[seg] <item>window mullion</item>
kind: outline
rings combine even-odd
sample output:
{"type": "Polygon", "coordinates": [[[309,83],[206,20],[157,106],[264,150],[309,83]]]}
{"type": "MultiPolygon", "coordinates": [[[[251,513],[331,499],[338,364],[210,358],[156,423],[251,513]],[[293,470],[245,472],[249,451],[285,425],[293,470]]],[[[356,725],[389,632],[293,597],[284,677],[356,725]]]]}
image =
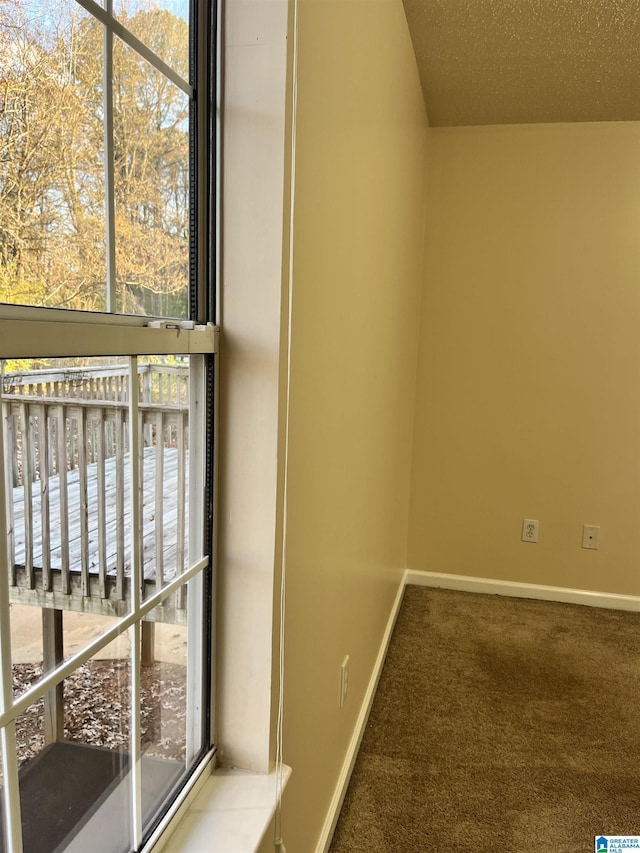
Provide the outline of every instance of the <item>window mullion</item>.
{"type": "Polygon", "coordinates": [[[130,752],[131,758],[130,791],[131,795],[132,835],[131,841],[133,850],[138,850],[142,844],[143,832],[142,809],[142,780],[141,757],[140,714],[140,671],[141,623],[137,619],[129,629],[131,664],[130,752]]]}
{"type": "MultiPolygon", "coordinates": [[[[131,556],[130,595],[132,614],[137,615],[140,610],[143,579],[143,549],[141,519],[141,506],[142,502],[140,468],[143,464],[142,449],[140,445],[138,371],[136,357],[131,357],[129,364],[129,428],[131,503],[131,556]]],[[[138,849],[142,842],[142,831],[141,726],[140,704],[141,700],[140,680],[141,632],[140,620],[136,619],[130,629],[131,690],[130,729],[132,831],[132,849],[138,849]]]]}
{"type": "MultiPolygon", "coordinates": [[[[206,394],[204,357],[191,360],[189,397],[190,405],[189,428],[189,541],[188,563],[190,567],[201,558],[204,548],[203,512],[193,512],[192,508],[198,506],[206,492],[205,472],[205,406],[206,394]]],[[[187,659],[186,748],[188,765],[194,760],[202,744],[202,728],[203,722],[202,703],[204,698],[202,689],[203,653],[202,627],[204,618],[203,605],[203,574],[199,574],[187,583],[187,659]]]]}
{"type": "MultiPolygon", "coordinates": [[[[103,84],[105,181],[105,216],[106,238],[106,306],[107,312],[113,313],[117,311],[116,288],[115,209],[114,143],[113,110],[113,32],[108,26],[104,26],[104,61],[103,84]]],[[[106,10],[108,14],[112,14],[112,0],[106,0],[106,10]]]]}
{"type": "MultiPolygon", "coordinates": [[[[13,701],[13,688],[9,598],[9,568],[7,561],[9,556],[7,522],[7,499],[6,489],[4,439],[4,415],[0,409],[2,423],[0,423],[0,712],[4,714],[11,708],[13,701]]],[[[22,853],[22,839],[16,740],[15,719],[0,730],[0,743],[2,750],[2,763],[4,780],[3,791],[5,838],[8,853],[22,853]]]]}
{"type": "Polygon", "coordinates": [[[19,783],[17,765],[16,730],[15,719],[0,730],[0,745],[2,749],[2,761],[4,777],[3,796],[5,831],[5,841],[8,853],[23,853],[22,841],[21,817],[19,791],[19,783]]]}

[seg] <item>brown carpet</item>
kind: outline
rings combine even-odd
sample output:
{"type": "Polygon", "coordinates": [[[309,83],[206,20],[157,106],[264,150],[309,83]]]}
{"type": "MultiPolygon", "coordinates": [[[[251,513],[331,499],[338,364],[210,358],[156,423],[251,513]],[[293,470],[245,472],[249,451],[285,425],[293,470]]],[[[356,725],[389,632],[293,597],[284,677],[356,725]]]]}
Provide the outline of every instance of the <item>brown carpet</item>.
{"type": "Polygon", "coordinates": [[[336,853],[461,853],[490,850],[505,853],[592,853],[596,834],[640,834],[640,614],[553,603],[407,587],[374,704],[330,850],[336,853]]]}

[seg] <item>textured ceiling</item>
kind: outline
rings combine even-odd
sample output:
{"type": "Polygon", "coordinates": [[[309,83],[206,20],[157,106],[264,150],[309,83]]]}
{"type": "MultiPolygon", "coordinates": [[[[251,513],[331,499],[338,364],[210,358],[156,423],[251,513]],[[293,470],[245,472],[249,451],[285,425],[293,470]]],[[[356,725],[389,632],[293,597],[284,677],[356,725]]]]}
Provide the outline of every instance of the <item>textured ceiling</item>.
{"type": "Polygon", "coordinates": [[[640,0],[403,0],[417,58],[430,124],[436,126],[545,122],[610,121],[640,120],[640,0]]]}

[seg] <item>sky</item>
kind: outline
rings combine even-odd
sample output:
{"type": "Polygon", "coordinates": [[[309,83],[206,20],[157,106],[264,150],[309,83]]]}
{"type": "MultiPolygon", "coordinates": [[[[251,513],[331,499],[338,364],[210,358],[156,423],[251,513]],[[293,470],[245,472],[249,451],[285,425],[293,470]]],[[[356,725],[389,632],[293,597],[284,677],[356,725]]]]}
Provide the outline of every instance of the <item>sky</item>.
{"type": "MultiPolygon", "coordinates": [[[[4,0],[0,0],[0,29],[10,32],[16,17],[27,25],[27,31],[34,27],[41,40],[45,40],[49,35],[52,39],[73,18],[79,20],[88,16],[88,12],[75,0],[18,0],[17,4],[4,0]]],[[[124,11],[130,16],[142,9],[161,9],[168,10],[176,17],[188,21],[190,0],[112,0],[116,18],[124,11]]],[[[134,35],[139,35],[132,21],[129,25],[134,35]]],[[[98,5],[104,7],[105,0],[93,0],[98,5]]],[[[2,73],[3,60],[0,55],[0,77],[2,73]]],[[[184,42],[185,57],[188,50],[188,43],[184,42]]],[[[161,56],[165,61],[169,59],[161,56]]]]}
{"type": "Polygon", "coordinates": [[[188,9],[189,5],[188,0],[156,0],[154,5],[159,8],[166,9],[173,13],[173,14],[186,20],[188,17],[188,9]]]}
{"type": "MultiPolygon", "coordinates": [[[[51,17],[52,23],[60,20],[61,13],[66,9],[70,10],[80,8],[74,0],[23,0],[19,0],[18,7],[28,19],[37,19],[44,23],[51,17]]],[[[166,9],[176,16],[188,21],[189,11],[189,0],[114,0],[114,9],[125,9],[131,14],[141,8],[155,8],[166,9]]],[[[4,3],[0,0],[0,15],[8,15],[12,17],[16,8],[12,4],[4,3]]],[[[96,0],[97,5],[104,5],[103,0],[96,0]]]]}
{"type": "Polygon", "coordinates": [[[164,9],[168,10],[178,17],[188,20],[189,8],[189,0],[115,0],[114,5],[121,8],[126,8],[130,13],[141,7],[147,7],[164,9]]]}

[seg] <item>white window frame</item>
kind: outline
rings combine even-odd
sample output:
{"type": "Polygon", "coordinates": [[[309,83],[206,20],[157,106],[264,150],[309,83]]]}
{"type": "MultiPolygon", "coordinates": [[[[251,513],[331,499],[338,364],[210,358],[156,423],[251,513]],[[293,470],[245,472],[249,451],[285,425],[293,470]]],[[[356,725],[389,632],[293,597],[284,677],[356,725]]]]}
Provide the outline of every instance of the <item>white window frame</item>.
{"type": "MultiPolygon", "coordinates": [[[[186,582],[196,594],[188,596],[190,602],[187,643],[187,766],[194,761],[207,734],[201,730],[202,691],[197,687],[201,680],[203,662],[199,651],[202,647],[202,577],[211,564],[210,554],[201,554],[204,546],[204,519],[205,469],[202,453],[206,440],[204,354],[216,354],[217,332],[212,326],[193,331],[146,328],[129,330],[124,336],[127,347],[135,351],[129,358],[129,382],[132,389],[137,387],[137,354],[148,354],[149,343],[158,338],[168,344],[167,335],[173,339],[173,347],[162,347],[163,354],[180,354],[197,351],[202,357],[191,358],[189,442],[196,452],[190,454],[189,505],[202,507],[202,513],[191,512],[189,526],[189,568],[145,600],[141,601],[142,542],[137,514],[139,510],[139,491],[137,394],[131,393],[129,402],[130,446],[130,481],[132,514],[131,577],[131,598],[129,612],[79,652],[46,674],[32,687],[15,699],[12,695],[12,663],[9,598],[9,546],[6,525],[0,523],[0,741],[4,781],[3,796],[5,831],[8,853],[22,853],[22,841],[15,722],[20,715],[109,643],[126,632],[130,634],[131,660],[131,698],[130,715],[132,850],[140,849],[143,841],[140,762],[140,629],[143,617],[186,582]]],[[[22,321],[21,326],[28,324],[30,333],[16,349],[8,349],[3,332],[12,321],[0,318],[0,358],[31,358],[37,341],[42,348],[40,353],[59,356],[67,352],[65,342],[69,340],[69,324],[41,321],[22,321]],[[45,340],[58,341],[58,351],[45,340]]],[[[86,356],[105,355],[104,349],[95,345],[95,325],[74,323],[72,339],[84,342],[86,356]]],[[[0,475],[0,519],[7,519],[6,477],[0,475]]],[[[0,466],[4,464],[4,430],[0,428],[0,466]]],[[[119,328],[108,325],[112,333],[119,328]]]]}
{"type": "MultiPolygon", "coordinates": [[[[0,305],[0,358],[22,358],[119,355],[129,357],[130,380],[137,376],[136,357],[148,355],[191,355],[189,438],[190,452],[189,505],[202,507],[202,513],[189,513],[189,569],[143,602],[140,596],[141,546],[138,523],[132,523],[132,598],[130,612],[74,656],[46,674],[38,683],[14,700],[12,694],[12,663],[9,609],[8,537],[5,523],[0,524],[0,744],[4,777],[2,795],[7,853],[22,853],[22,844],[15,727],[17,717],[111,641],[128,631],[132,650],[131,746],[132,750],[131,794],[132,824],[131,848],[139,850],[143,842],[140,789],[140,705],[139,701],[140,631],[141,618],[184,583],[202,590],[205,570],[212,569],[213,555],[202,554],[205,528],[205,463],[207,399],[205,356],[213,356],[209,369],[218,374],[218,329],[212,324],[218,305],[208,286],[216,273],[211,222],[214,218],[211,165],[210,70],[203,61],[191,63],[195,70],[196,133],[195,169],[198,176],[196,232],[192,237],[197,265],[196,293],[199,317],[191,321],[107,313],[103,314],[15,305],[0,305]]],[[[107,256],[107,311],[115,309],[115,211],[112,157],[113,133],[111,91],[113,38],[117,35],[190,97],[194,97],[194,88],[136,38],[113,16],[113,0],[105,0],[104,8],[92,0],[74,0],[104,25],[105,88],[105,217],[107,256]]],[[[187,765],[193,761],[205,736],[200,727],[202,694],[195,686],[202,672],[202,654],[189,654],[187,670],[187,765]]],[[[191,604],[188,623],[188,649],[202,648],[203,595],[188,595],[191,604]]],[[[211,0],[197,3],[197,20],[193,22],[207,46],[213,46],[211,0]]],[[[137,492],[136,394],[130,396],[131,495],[137,492]]],[[[7,496],[5,478],[0,475],[0,518],[7,519],[7,496]]],[[[0,428],[0,459],[4,459],[3,432],[0,428]]],[[[132,500],[132,510],[139,504],[132,500]]]]}

